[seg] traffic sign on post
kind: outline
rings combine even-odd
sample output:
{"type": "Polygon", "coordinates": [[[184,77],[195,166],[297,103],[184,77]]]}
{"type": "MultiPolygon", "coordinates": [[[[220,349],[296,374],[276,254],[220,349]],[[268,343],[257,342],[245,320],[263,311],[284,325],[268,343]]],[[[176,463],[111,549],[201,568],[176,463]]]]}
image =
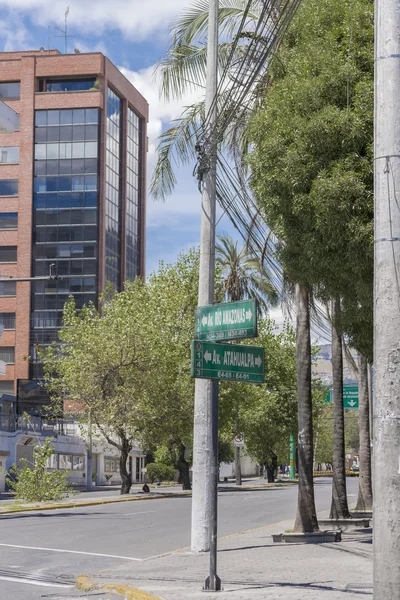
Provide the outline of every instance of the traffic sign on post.
{"type": "Polygon", "coordinates": [[[264,383],[265,366],[264,348],[242,345],[221,344],[199,341],[193,341],[192,346],[191,369],[191,376],[197,378],[214,379],[241,382],[254,383],[264,383]]]}
{"type": "MultiPolygon", "coordinates": [[[[352,386],[343,386],[343,405],[344,409],[359,409],[358,386],[352,386]]],[[[325,402],[329,403],[333,403],[333,389],[331,388],[327,393],[325,398],[325,402]]]]}
{"type": "Polygon", "coordinates": [[[257,308],[255,300],[242,300],[242,301],[196,307],[195,340],[217,341],[243,339],[257,336],[257,308]]]}

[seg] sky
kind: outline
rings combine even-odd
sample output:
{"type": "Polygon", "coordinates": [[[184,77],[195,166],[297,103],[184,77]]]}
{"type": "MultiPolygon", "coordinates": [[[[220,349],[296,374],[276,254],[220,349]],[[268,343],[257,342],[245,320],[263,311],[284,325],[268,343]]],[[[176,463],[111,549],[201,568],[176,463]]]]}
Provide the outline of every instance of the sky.
{"type": "MultiPolygon", "coordinates": [[[[0,51],[12,51],[45,48],[56,48],[64,53],[65,39],[57,27],[64,29],[65,12],[68,7],[68,53],[76,48],[82,52],[101,51],[122,71],[149,103],[150,113],[148,128],[149,143],[148,162],[148,172],[150,180],[155,165],[157,140],[161,132],[170,126],[172,121],[180,116],[183,107],[191,104],[201,98],[204,90],[193,90],[179,101],[166,102],[160,98],[158,85],[154,75],[155,66],[168,49],[171,27],[175,20],[189,4],[186,0],[0,0],[0,51]]],[[[200,194],[192,173],[195,165],[191,164],[176,170],[177,184],[175,191],[164,203],[147,198],[147,274],[158,268],[159,261],[174,262],[179,252],[199,245],[200,219],[200,194]]],[[[228,218],[219,211],[217,234],[236,235],[228,218]]],[[[283,323],[284,317],[278,308],[271,313],[278,325],[283,323]]]]}

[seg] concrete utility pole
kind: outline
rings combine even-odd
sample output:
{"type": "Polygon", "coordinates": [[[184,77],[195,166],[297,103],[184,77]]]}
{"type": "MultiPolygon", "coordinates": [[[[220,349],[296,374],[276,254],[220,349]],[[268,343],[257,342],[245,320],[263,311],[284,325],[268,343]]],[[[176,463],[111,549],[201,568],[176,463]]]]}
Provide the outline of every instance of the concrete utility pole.
{"type": "MultiPolygon", "coordinates": [[[[218,23],[218,0],[210,0],[208,32],[207,69],[205,108],[206,117],[208,117],[205,133],[205,144],[204,151],[207,164],[203,178],[200,248],[200,266],[198,306],[214,303],[215,239],[216,217],[216,152],[215,135],[217,116],[216,94],[217,90],[218,23]]],[[[212,452],[212,380],[196,379],[195,385],[193,464],[192,511],[191,549],[196,553],[210,550],[210,533],[209,529],[211,504],[213,491],[209,475],[214,471],[212,452]]]]}
{"type": "Polygon", "coordinates": [[[400,364],[400,137],[400,6],[398,0],[375,0],[375,123],[374,173],[375,203],[375,247],[374,270],[375,275],[374,320],[374,378],[375,388],[373,412],[373,457],[374,463],[373,474],[374,514],[373,521],[374,590],[373,596],[375,600],[400,600],[400,364]]]}

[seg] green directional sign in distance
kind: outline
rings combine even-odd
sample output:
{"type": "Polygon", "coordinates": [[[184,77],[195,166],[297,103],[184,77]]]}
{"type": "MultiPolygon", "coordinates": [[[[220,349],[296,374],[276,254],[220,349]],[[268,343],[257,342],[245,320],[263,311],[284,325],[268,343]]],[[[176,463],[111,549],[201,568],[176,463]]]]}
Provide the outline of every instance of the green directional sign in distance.
{"type": "MultiPolygon", "coordinates": [[[[343,407],[346,409],[359,409],[358,386],[343,386],[343,407]]],[[[325,398],[325,402],[333,402],[333,391],[331,388],[327,393],[325,398]]]]}
{"type": "Polygon", "coordinates": [[[254,383],[264,383],[265,365],[264,348],[258,347],[241,345],[219,344],[201,341],[192,341],[192,349],[191,376],[197,378],[214,379],[241,382],[254,383]]]}
{"type": "Polygon", "coordinates": [[[257,336],[257,309],[255,300],[244,300],[242,301],[196,307],[195,340],[217,341],[243,339],[257,336]]]}

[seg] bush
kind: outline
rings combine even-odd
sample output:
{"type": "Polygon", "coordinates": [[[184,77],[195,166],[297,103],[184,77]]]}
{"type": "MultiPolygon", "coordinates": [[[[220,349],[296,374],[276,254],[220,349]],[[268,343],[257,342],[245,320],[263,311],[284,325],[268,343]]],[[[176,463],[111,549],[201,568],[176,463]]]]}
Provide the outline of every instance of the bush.
{"type": "Polygon", "coordinates": [[[153,483],[156,481],[173,481],[175,474],[175,470],[172,466],[162,463],[151,463],[146,465],[146,469],[147,475],[151,482],[153,483]]]}
{"type": "Polygon", "coordinates": [[[14,490],[16,498],[22,499],[28,502],[33,502],[55,500],[61,500],[65,495],[71,491],[72,487],[67,481],[68,472],[62,471],[47,472],[47,460],[53,454],[54,449],[51,445],[51,439],[47,439],[42,446],[38,445],[34,447],[33,453],[34,461],[33,467],[29,467],[26,459],[21,459],[25,466],[21,469],[14,464],[7,475],[7,483],[10,489],[14,490]]]}

